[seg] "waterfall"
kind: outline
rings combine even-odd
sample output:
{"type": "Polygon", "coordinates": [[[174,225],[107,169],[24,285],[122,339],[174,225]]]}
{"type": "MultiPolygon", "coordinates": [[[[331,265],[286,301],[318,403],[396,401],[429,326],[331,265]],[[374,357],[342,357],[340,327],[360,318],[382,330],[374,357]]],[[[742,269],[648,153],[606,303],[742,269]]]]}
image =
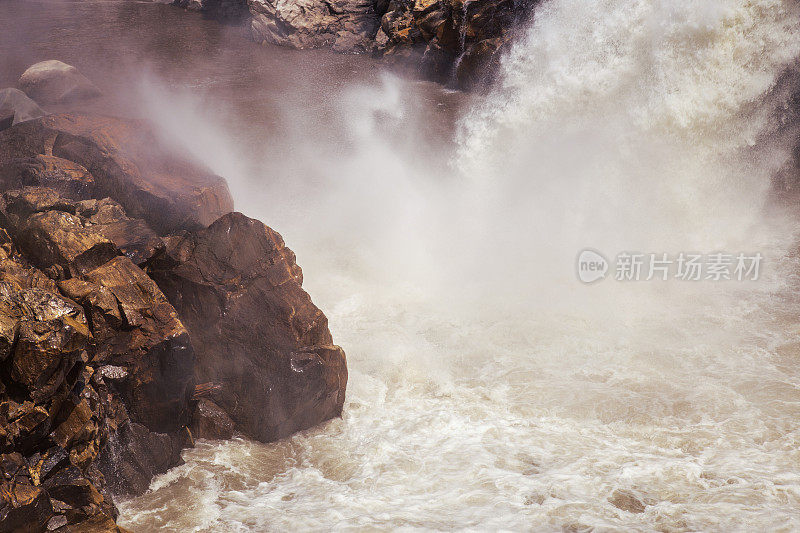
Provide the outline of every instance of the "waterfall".
{"type": "Polygon", "coordinates": [[[335,339],[347,349],[350,378],[344,418],[278,443],[204,443],[185,453],[186,463],[155,480],[147,497],[122,503],[123,524],[144,532],[169,524],[188,530],[656,530],[767,530],[800,528],[797,418],[800,408],[796,331],[800,307],[786,278],[797,269],[792,221],[767,216],[770,178],[791,155],[776,123],[780,96],[774,85],[800,54],[800,6],[789,0],[549,0],[538,5],[530,27],[505,57],[497,84],[488,95],[473,95],[459,108],[454,142],[435,137],[454,95],[389,75],[324,95],[337,99],[331,122],[309,117],[308,102],[301,99],[282,118],[293,127],[262,142],[266,155],[222,150],[237,148],[197,107],[183,110],[192,121],[180,120],[169,92],[158,94],[155,118],[170,121],[170,136],[195,141],[195,152],[230,179],[239,209],[275,224],[297,253],[308,291],[328,316],[335,339]],[[765,268],[757,281],[618,281],[611,276],[589,286],[576,279],[576,256],[589,247],[612,261],[621,252],[667,254],[760,253],[765,268]]]}

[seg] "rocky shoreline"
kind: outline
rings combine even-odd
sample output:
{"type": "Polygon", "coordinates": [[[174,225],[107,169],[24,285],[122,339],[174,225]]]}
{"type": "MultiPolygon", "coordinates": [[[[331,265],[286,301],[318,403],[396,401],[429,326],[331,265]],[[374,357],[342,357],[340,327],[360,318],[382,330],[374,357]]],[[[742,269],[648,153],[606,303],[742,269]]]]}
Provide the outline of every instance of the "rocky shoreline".
{"type": "MultiPolygon", "coordinates": [[[[112,496],[145,492],[153,476],[181,463],[180,451],[199,438],[228,439],[236,433],[268,443],[342,414],[347,377],[345,353],[333,343],[326,318],[302,288],[302,272],[278,232],[234,210],[226,181],[164,143],[146,122],[68,113],[46,115],[17,90],[0,92],[0,429],[0,531],[120,531],[112,496]]],[[[39,78],[32,88],[21,80],[20,86],[44,101],[69,101],[93,95],[71,69],[39,67],[39,78]]]]}
{"type": "Polygon", "coordinates": [[[531,16],[536,0],[337,0],[332,2],[327,0],[174,0],[174,5],[203,12],[213,17],[248,24],[253,41],[301,49],[312,48],[329,48],[340,53],[369,53],[396,64],[412,67],[434,81],[464,89],[480,88],[490,83],[500,58],[509,45],[517,28],[531,16]]]}

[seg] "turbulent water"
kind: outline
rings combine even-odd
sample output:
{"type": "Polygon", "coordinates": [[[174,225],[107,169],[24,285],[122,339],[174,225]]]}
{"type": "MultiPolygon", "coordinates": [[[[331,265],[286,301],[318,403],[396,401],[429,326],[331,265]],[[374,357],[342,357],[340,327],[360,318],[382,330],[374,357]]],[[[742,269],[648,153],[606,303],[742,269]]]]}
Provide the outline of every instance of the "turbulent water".
{"type": "Polygon", "coordinates": [[[348,353],[350,376],[344,417],[277,444],[202,442],[184,453],[186,463],[155,479],[148,494],[121,503],[120,523],[136,531],[519,530],[763,531],[800,529],[800,352],[800,312],[793,224],[765,205],[770,175],[785,162],[788,152],[776,127],[779,104],[773,85],[800,52],[800,7],[788,0],[549,0],[542,4],[504,63],[501,78],[489,96],[466,96],[392,76],[367,59],[260,49],[196,16],[149,4],[95,4],[79,17],[70,8],[57,13],[65,28],[28,16],[53,32],[70,30],[70,39],[30,43],[40,56],[70,48],[73,63],[84,53],[67,45],[94,32],[121,32],[126,51],[112,50],[114,67],[91,65],[126,98],[104,100],[97,107],[150,117],[230,180],[238,208],[280,230],[304,267],[307,290],[329,317],[334,337],[348,353]],[[755,282],[614,281],[585,285],[576,280],[575,257],[588,246],[612,258],[621,251],[763,253],[763,275],[755,282]],[[639,514],[620,509],[611,502],[617,490],[629,491],[646,507],[639,514]],[[174,16],[170,38],[156,21],[174,16]],[[91,16],[102,22],[83,30],[91,16]]]}

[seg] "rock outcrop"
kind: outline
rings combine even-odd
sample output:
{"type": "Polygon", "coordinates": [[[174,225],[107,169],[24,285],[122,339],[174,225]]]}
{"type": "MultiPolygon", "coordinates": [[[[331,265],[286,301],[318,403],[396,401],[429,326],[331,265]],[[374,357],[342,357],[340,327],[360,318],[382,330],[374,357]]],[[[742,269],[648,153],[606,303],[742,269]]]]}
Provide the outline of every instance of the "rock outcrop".
{"type": "Polygon", "coordinates": [[[103,494],[104,480],[93,463],[107,438],[106,414],[102,400],[90,382],[94,372],[87,350],[91,343],[91,328],[83,308],[77,303],[60,294],[54,282],[43,273],[25,262],[4,230],[0,230],[0,240],[4,243],[0,252],[0,333],[2,352],[0,367],[0,531],[45,531],[90,522],[104,526],[98,531],[119,531],[114,522],[116,510],[107,494],[103,494]]]}
{"type": "Polygon", "coordinates": [[[78,71],[75,67],[57,60],[48,60],[34,64],[23,73],[18,82],[19,88],[36,102],[45,104],[52,103],[63,103],[100,96],[101,92],[91,81],[78,71]]]}
{"type": "Polygon", "coordinates": [[[197,354],[196,377],[198,382],[213,382],[221,388],[213,398],[233,419],[239,431],[262,441],[275,440],[341,414],[347,377],[344,351],[333,345],[325,316],[302,289],[302,270],[296,265],[294,253],[286,247],[280,235],[260,222],[232,212],[205,229],[170,239],[164,254],[151,262],[150,273],[176,308],[190,332],[197,354]],[[220,354],[224,354],[224,363],[220,365],[220,354]]]}
{"type": "MultiPolygon", "coordinates": [[[[101,232],[104,224],[91,223],[99,211],[93,204],[111,204],[119,217],[128,220],[120,206],[110,200],[73,202],[48,189],[31,187],[4,192],[0,198],[0,220],[11,236],[15,255],[0,264],[17,279],[31,280],[8,289],[4,297],[17,305],[1,312],[5,320],[3,348],[11,352],[8,372],[18,403],[31,399],[36,407],[41,403],[49,419],[58,419],[60,411],[45,402],[66,382],[70,397],[86,396],[86,401],[77,401],[61,426],[50,432],[50,439],[69,453],[71,465],[79,468],[85,477],[87,468],[99,468],[110,486],[119,493],[143,491],[152,476],[180,462],[179,454],[191,418],[194,356],[186,329],[155,283],[101,232]],[[15,308],[32,311],[33,320],[12,321],[21,314],[15,308]],[[13,257],[23,257],[39,268],[16,266],[13,257]],[[159,450],[144,457],[130,455],[138,448],[159,450]],[[21,291],[31,285],[37,290],[21,291]]],[[[25,440],[35,452],[49,441],[25,440]]],[[[15,442],[13,450],[27,455],[28,449],[15,442]]],[[[102,222],[114,224],[114,216],[107,213],[102,222]]]]}
{"type": "Polygon", "coordinates": [[[87,170],[94,177],[94,189],[90,196],[96,198],[110,197],[121,204],[129,216],[145,220],[157,232],[164,234],[183,229],[196,229],[206,226],[234,208],[226,182],[220,177],[192,161],[187,155],[165,145],[145,122],[112,118],[64,114],[56,114],[25,122],[0,133],[0,161],[35,158],[40,155],[53,156],[71,161],[87,170]]]}
{"type": "Polygon", "coordinates": [[[175,4],[192,9],[199,9],[213,14],[220,4],[228,5],[223,12],[236,12],[241,18],[241,7],[246,3],[250,17],[248,24],[254,41],[301,49],[326,47],[342,53],[372,53],[391,62],[417,67],[425,76],[442,83],[468,89],[479,87],[491,81],[503,52],[509,45],[516,27],[530,16],[533,5],[539,0],[237,0],[176,0],[175,4]]]}
{"type": "Polygon", "coordinates": [[[771,201],[776,205],[788,206],[791,213],[796,212],[795,206],[800,195],[800,59],[786,70],[764,100],[775,103],[773,113],[777,117],[775,130],[769,132],[768,142],[773,143],[777,140],[782,143],[789,156],[783,167],[777,170],[772,177],[771,201]]]}
{"type": "Polygon", "coordinates": [[[0,187],[5,190],[20,188],[27,186],[39,186],[49,188],[69,198],[80,199],[91,198],[95,193],[95,182],[93,176],[82,166],[71,161],[50,155],[37,154],[30,157],[13,158],[0,161],[0,187]]]}
{"type": "MultiPolygon", "coordinates": [[[[93,198],[110,189],[125,198],[148,192],[146,151],[121,154],[139,124],[125,124],[125,129],[82,132],[58,127],[61,116],[43,117],[37,124],[23,123],[1,132],[0,157],[0,284],[0,420],[0,453],[13,455],[13,464],[3,470],[8,490],[0,490],[0,531],[41,531],[47,529],[116,531],[116,513],[110,493],[143,493],[154,475],[180,463],[180,451],[191,439],[188,428],[194,408],[194,356],[189,336],[176,312],[151,278],[139,267],[165,246],[162,239],[144,219],[129,217],[121,204],[107,197],[93,198]],[[88,152],[96,154],[112,171],[98,173],[102,181],[76,160],[88,152]],[[52,155],[54,147],[83,141],[85,150],[57,152],[66,158],[52,155]],[[119,170],[107,161],[119,158],[119,170]]],[[[182,230],[200,226],[202,204],[185,201],[187,213],[194,204],[200,211],[173,221],[182,230]]],[[[188,163],[175,165],[169,182],[188,183],[193,174],[179,175],[178,171],[199,168],[188,163]]],[[[66,121],[72,126],[98,123],[87,117],[69,117],[66,121]]],[[[231,203],[224,182],[219,189],[224,201],[231,203]]],[[[172,194],[162,186],[159,194],[172,194]]]]}
{"type": "Polygon", "coordinates": [[[495,70],[502,51],[508,46],[517,24],[528,17],[535,0],[389,0],[381,19],[381,27],[375,39],[377,52],[388,59],[418,64],[425,74],[437,81],[454,84],[460,87],[471,88],[490,80],[495,70]]]}
{"type": "Polygon", "coordinates": [[[65,114],[40,117],[0,130],[0,517],[0,531],[119,531],[112,494],[138,494],[145,491],[153,477],[180,463],[181,450],[197,438],[228,439],[237,431],[264,441],[274,440],[341,414],[347,377],[344,352],[332,342],[325,317],[301,288],[302,272],[279,235],[259,222],[234,212],[225,181],[174,150],[167,148],[144,122],[65,114]]]}

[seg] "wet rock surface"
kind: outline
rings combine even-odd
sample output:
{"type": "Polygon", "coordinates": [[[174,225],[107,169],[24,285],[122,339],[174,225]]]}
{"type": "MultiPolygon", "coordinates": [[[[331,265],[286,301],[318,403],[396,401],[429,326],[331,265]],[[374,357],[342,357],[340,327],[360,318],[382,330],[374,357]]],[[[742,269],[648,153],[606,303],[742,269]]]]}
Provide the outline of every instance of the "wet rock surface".
{"type": "Polygon", "coordinates": [[[416,65],[431,78],[440,82],[464,88],[473,88],[490,82],[496,71],[501,54],[509,46],[516,27],[529,17],[536,0],[504,0],[500,1],[478,0],[389,0],[382,15],[380,29],[376,37],[376,52],[387,59],[416,65]]]}
{"type": "Polygon", "coordinates": [[[0,132],[0,161],[49,155],[68,160],[83,167],[93,176],[94,184],[93,199],[112,198],[122,206],[128,216],[145,220],[152,229],[163,234],[183,229],[195,229],[206,226],[222,215],[232,210],[233,203],[225,180],[195,163],[187,156],[165,147],[163,142],[145,122],[104,117],[69,114],[56,114],[25,122],[0,132]]]}
{"type": "Polygon", "coordinates": [[[13,159],[0,163],[0,185],[5,190],[20,188],[27,186],[39,186],[51,189],[67,198],[80,199],[91,198],[95,193],[95,185],[94,178],[83,166],[68,160],[53,156],[40,154],[30,157],[13,159]]]}
{"type": "Polygon", "coordinates": [[[91,343],[91,329],[83,309],[79,304],[59,293],[54,283],[41,272],[29,265],[6,237],[0,256],[0,305],[3,360],[0,365],[0,468],[3,477],[0,486],[0,531],[43,531],[48,528],[71,527],[90,519],[102,518],[108,525],[105,531],[117,531],[114,521],[117,513],[112,502],[95,487],[99,476],[92,465],[108,436],[104,409],[96,390],[88,383],[93,371],[87,351],[91,343]]]}
{"type": "Polygon", "coordinates": [[[341,414],[346,380],[345,353],[333,344],[325,317],[301,288],[302,275],[292,253],[274,230],[232,211],[232,201],[225,181],[162,142],[144,122],[60,113],[31,119],[0,130],[0,471],[0,531],[118,531],[113,494],[142,494],[154,477],[181,463],[181,450],[199,439],[229,439],[236,430],[265,441],[277,439],[341,414]]]}
{"type": "Polygon", "coordinates": [[[192,436],[196,439],[224,440],[232,438],[234,434],[235,423],[230,418],[224,410],[217,405],[212,400],[205,398],[201,398],[197,403],[194,413],[191,428],[192,436]]]}
{"type": "Polygon", "coordinates": [[[280,235],[260,222],[238,213],[230,213],[207,228],[172,240],[162,256],[153,261],[150,273],[176,308],[190,332],[197,356],[195,371],[198,382],[213,382],[221,387],[214,399],[230,416],[241,433],[263,441],[275,440],[341,414],[347,378],[345,356],[341,348],[333,345],[326,318],[301,287],[302,273],[291,250],[286,247],[280,235]],[[220,355],[224,352],[225,364],[220,364],[220,355]]]}
{"type": "Polygon", "coordinates": [[[610,503],[619,509],[628,512],[637,514],[645,512],[647,504],[641,500],[634,492],[626,489],[616,489],[612,494],[609,500],[610,503]]]}

